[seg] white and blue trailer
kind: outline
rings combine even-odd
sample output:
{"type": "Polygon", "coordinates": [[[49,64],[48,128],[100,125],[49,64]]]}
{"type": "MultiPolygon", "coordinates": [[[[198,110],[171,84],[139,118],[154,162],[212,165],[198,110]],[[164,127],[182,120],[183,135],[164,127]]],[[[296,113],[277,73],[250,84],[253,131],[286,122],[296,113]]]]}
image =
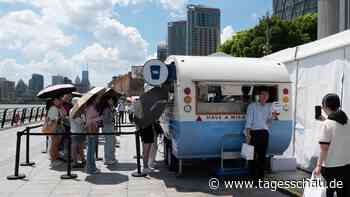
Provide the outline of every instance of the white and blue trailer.
{"type": "Polygon", "coordinates": [[[169,99],[165,111],[160,119],[165,135],[165,159],[171,168],[177,165],[182,173],[182,164],[184,160],[219,158],[225,157],[224,150],[230,150],[231,158],[239,158],[240,149],[245,139],[244,135],[246,108],[249,103],[254,102],[258,88],[262,86],[268,87],[270,92],[270,100],[276,108],[280,108],[278,119],[273,121],[270,131],[268,154],[273,155],[282,154],[290,144],[293,128],[293,116],[291,108],[291,83],[286,67],[282,64],[273,61],[256,58],[245,58],[204,56],[169,56],[165,63],[172,68],[168,75],[172,75],[172,80],[167,82],[170,86],[169,99]]]}

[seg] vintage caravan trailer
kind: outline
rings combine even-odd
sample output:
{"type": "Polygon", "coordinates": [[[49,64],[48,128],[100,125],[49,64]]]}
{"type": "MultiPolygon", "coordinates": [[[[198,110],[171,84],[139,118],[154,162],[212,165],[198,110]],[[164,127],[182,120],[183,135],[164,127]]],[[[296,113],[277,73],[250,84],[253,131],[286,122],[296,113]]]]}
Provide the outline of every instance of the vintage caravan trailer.
{"type": "Polygon", "coordinates": [[[291,140],[293,124],[292,120],[291,84],[287,70],[284,65],[272,61],[254,58],[217,57],[181,56],[170,56],[165,63],[171,68],[168,74],[173,76],[167,83],[170,87],[168,104],[160,120],[165,133],[165,157],[168,164],[172,169],[177,164],[181,173],[182,169],[182,161],[189,159],[198,159],[221,158],[226,150],[230,151],[231,156],[239,156],[241,146],[244,141],[244,131],[246,110],[249,103],[256,102],[256,95],[260,87],[264,86],[268,87],[270,94],[270,101],[275,109],[279,113],[278,120],[274,120],[270,132],[270,142],[268,150],[268,154],[282,154],[288,146],[291,140]]]}

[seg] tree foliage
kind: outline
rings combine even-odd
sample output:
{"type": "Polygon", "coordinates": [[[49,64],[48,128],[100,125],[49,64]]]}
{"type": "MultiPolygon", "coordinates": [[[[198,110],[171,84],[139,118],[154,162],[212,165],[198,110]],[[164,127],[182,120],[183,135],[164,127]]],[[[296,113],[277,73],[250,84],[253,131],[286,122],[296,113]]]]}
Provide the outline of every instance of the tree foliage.
{"type": "Polygon", "coordinates": [[[308,14],[287,22],[275,16],[261,18],[256,26],[250,29],[239,32],[233,35],[232,39],[228,40],[219,47],[217,50],[238,57],[261,57],[267,54],[291,47],[294,47],[317,39],[317,14],[308,14]],[[269,39],[269,44],[267,44],[267,39],[269,39]]]}

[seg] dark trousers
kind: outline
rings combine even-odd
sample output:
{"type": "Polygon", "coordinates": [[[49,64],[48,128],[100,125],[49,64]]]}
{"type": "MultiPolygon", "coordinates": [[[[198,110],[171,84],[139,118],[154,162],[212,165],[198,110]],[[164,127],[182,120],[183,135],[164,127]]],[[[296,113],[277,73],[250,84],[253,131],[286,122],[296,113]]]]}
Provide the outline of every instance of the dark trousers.
{"type": "Polygon", "coordinates": [[[248,162],[248,165],[250,173],[254,180],[262,179],[264,176],[265,165],[266,155],[269,139],[269,134],[267,130],[251,130],[251,140],[250,144],[254,146],[254,160],[248,162]]]}
{"type": "Polygon", "coordinates": [[[129,120],[131,124],[132,123],[134,122],[133,119],[134,116],[132,112],[128,112],[129,116],[129,120]]]}
{"type": "Polygon", "coordinates": [[[118,119],[119,117],[119,122],[122,123],[124,123],[124,111],[121,111],[117,114],[119,115],[118,119]]]}
{"type": "Polygon", "coordinates": [[[327,183],[328,188],[327,189],[327,197],[333,197],[335,191],[337,193],[337,197],[349,197],[350,195],[349,191],[350,169],[350,165],[346,165],[348,166],[334,167],[322,167],[321,172],[322,175],[325,179],[327,183]],[[337,185],[333,183],[334,184],[329,184],[333,181],[334,183],[334,179],[337,182],[341,180],[343,184],[343,188],[334,188],[337,185]],[[332,185],[333,188],[331,188],[332,185]]]}

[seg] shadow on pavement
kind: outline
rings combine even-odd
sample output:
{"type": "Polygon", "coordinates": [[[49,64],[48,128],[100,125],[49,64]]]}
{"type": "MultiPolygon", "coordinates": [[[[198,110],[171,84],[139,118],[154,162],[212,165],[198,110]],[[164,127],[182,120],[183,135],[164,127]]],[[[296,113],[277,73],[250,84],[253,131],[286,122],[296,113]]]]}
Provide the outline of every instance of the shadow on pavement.
{"type": "Polygon", "coordinates": [[[112,171],[133,171],[137,168],[137,164],[135,163],[128,163],[122,162],[124,163],[116,163],[112,165],[107,166],[107,170],[108,169],[112,171]]]}
{"type": "Polygon", "coordinates": [[[99,173],[101,174],[90,175],[86,177],[85,181],[86,181],[93,184],[100,185],[114,185],[126,182],[130,181],[129,180],[128,176],[117,173],[99,173]]]}

